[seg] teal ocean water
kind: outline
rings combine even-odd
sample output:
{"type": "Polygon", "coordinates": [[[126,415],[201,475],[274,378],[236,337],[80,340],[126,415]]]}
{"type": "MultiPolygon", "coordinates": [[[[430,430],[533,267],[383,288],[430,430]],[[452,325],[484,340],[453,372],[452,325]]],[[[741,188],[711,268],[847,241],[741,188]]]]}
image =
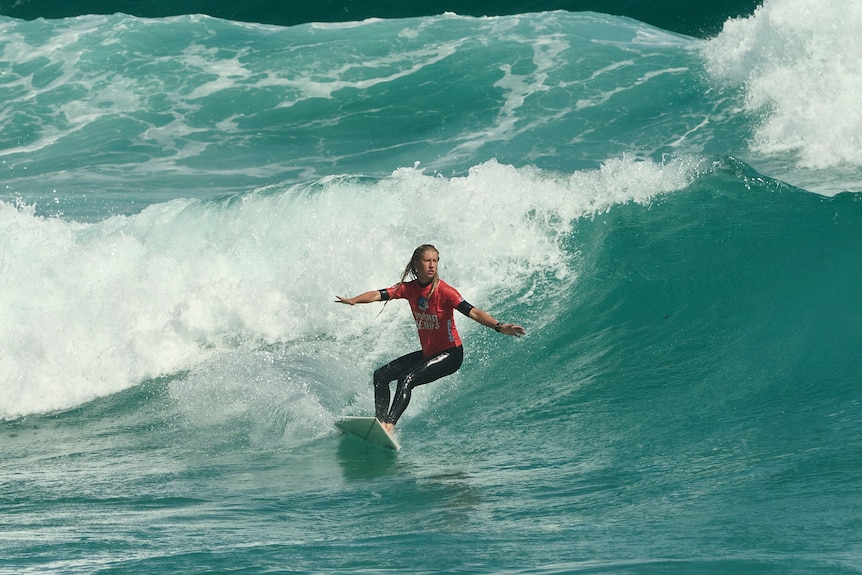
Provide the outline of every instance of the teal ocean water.
{"type": "Polygon", "coordinates": [[[0,573],[595,574],[837,574],[862,572],[862,296],[862,116],[858,107],[862,13],[857,3],[766,0],[757,11],[725,21],[715,36],[688,36],[624,15],[566,11],[528,11],[492,17],[445,14],[282,26],[190,14],[147,18],[119,13],[33,20],[0,15],[0,382],[0,573]],[[371,371],[418,344],[407,306],[337,306],[332,299],[394,284],[414,247],[427,241],[441,249],[441,275],[474,304],[529,331],[519,340],[459,319],[467,357],[458,374],[418,389],[396,432],[403,449],[396,456],[338,436],[332,424],[340,415],[372,413],[371,371]]]}

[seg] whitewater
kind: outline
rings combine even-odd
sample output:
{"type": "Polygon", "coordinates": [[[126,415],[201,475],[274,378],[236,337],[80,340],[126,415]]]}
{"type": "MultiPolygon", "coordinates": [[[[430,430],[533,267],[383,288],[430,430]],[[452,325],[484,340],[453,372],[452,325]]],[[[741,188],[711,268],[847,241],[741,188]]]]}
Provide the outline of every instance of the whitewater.
{"type": "Polygon", "coordinates": [[[280,26],[189,15],[155,18],[114,15],[25,20],[0,16],[0,451],[1,573],[638,573],[858,573],[862,568],[860,496],[862,301],[862,226],[858,35],[862,4],[767,0],[752,14],[727,21],[717,37],[693,38],[620,16],[559,10],[480,18],[455,14],[280,26]],[[508,338],[456,316],[467,354],[459,373],[418,389],[396,431],[403,450],[395,456],[339,436],[332,423],[342,415],[372,413],[372,370],[419,345],[407,305],[340,307],[333,298],[394,285],[414,248],[425,242],[439,247],[441,276],[473,304],[528,329],[525,338],[508,338]]]}

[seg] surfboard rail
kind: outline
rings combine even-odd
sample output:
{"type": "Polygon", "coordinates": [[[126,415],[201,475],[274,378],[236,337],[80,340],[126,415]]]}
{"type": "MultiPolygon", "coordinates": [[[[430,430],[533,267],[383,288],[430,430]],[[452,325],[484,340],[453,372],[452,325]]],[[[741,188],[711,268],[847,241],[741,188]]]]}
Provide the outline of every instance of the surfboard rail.
{"type": "Polygon", "coordinates": [[[394,451],[396,452],[400,450],[400,446],[395,438],[384,429],[380,423],[375,417],[357,416],[345,416],[335,421],[335,426],[345,433],[356,437],[376,446],[394,451]]]}

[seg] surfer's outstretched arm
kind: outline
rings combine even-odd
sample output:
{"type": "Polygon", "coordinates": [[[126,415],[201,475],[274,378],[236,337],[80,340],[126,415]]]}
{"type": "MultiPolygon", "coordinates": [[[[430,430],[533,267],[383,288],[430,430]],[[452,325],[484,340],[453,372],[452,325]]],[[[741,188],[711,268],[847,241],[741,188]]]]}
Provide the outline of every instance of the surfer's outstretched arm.
{"type": "Polygon", "coordinates": [[[498,322],[494,317],[479,308],[473,307],[469,312],[468,317],[487,327],[494,329],[499,332],[507,335],[519,337],[525,334],[526,330],[522,326],[514,324],[498,322]]]}
{"type": "Polygon", "coordinates": [[[375,290],[366,292],[352,298],[345,298],[341,296],[336,296],[336,303],[341,303],[351,305],[381,301],[382,298],[380,290],[375,290]]]}

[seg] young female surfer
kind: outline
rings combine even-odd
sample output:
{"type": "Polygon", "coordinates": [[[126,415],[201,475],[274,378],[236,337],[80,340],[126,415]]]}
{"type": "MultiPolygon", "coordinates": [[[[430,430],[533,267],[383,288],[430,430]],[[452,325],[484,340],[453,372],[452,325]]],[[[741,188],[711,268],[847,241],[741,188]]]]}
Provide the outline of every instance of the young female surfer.
{"type": "Polygon", "coordinates": [[[365,292],[352,298],[337,296],[337,302],[350,305],[407,298],[414,316],[422,349],[400,357],[377,369],[373,377],[375,396],[375,416],[389,433],[410,403],[412,389],[451,374],[459,369],[463,360],[463,348],[454,321],[453,313],[456,309],[477,322],[509,336],[521,336],[526,330],[518,325],[499,322],[486,312],[469,304],[457,291],[439,278],[438,270],[439,252],[433,245],[425,244],[416,248],[398,283],[389,288],[365,292]],[[390,404],[389,383],[397,379],[394,401],[390,404]],[[409,274],[413,280],[404,282],[409,274]]]}

